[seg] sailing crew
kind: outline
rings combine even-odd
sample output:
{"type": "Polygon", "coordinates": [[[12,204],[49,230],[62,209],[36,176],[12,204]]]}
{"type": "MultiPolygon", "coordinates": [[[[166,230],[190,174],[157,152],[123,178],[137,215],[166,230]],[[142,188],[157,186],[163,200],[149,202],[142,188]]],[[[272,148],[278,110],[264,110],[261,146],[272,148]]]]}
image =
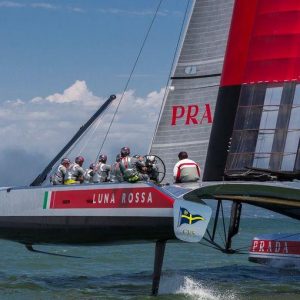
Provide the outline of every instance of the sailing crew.
{"type": "Polygon", "coordinates": [[[99,157],[99,161],[96,165],[94,170],[93,181],[94,183],[105,182],[110,181],[108,180],[111,167],[111,166],[107,164],[106,165],[107,159],[107,155],[103,154],[102,153],[99,157]]]}
{"type": "Polygon", "coordinates": [[[121,154],[117,154],[115,163],[111,166],[110,177],[110,181],[113,182],[122,182],[124,181],[122,173],[120,169],[121,154]]]}
{"type": "Polygon", "coordinates": [[[145,181],[149,181],[148,169],[146,165],[145,157],[141,155],[135,155],[132,157],[136,159],[135,165],[139,175],[140,180],[145,181]]]}
{"type": "Polygon", "coordinates": [[[137,171],[136,164],[138,160],[139,159],[130,156],[130,148],[128,147],[122,147],[120,153],[121,157],[120,164],[120,169],[124,180],[133,183],[139,181],[140,179],[139,173],[137,171]]]}
{"type": "Polygon", "coordinates": [[[175,164],[173,171],[173,174],[175,182],[178,183],[191,182],[195,182],[199,180],[200,178],[200,168],[197,163],[190,159],[188,159],[188,155],[187,152],[183,151],[178,154],[179,161],[175,164]]]}
{"type": "Polygon", "coordinates": [[[59,165],[57,170],[53,176],[51,176],[50,180],[53,185],[59,185],[64,184],[64,182],[67,170],[69,167],[71,163],[71,161],[67,158],[63,158],[61,161],[60,165],[59,165]]]}
{"type": "Polygon", "coordinates": [[[158,182],[159,180],[159,170],[158,166],[156,162],[155,156],[151,155],[146,155],[145,158],[145,165],[147,169],[147,173],[151,181],[158,182]]]}
{"type": "Polygon", "coordinates": [[[83,176],[85,172],[83,168],[82,167],[84,160],[85,159],[81,156],[79,156],[75,158],[75,163],[71,164],[67,170],[67,171],[64,184],[73,184],[82,183],[83,181],[83,176]]]}
{"type": "Polygon", "coordinates": [[[123,147],[120,152],[121,156],[120,167],[121,172],[123,176],[124,180],[133,183],[139,181],[148,181],[149,177],[147,173],[147,168],[145,164],[144,157],[140,155],[136,155],[132,157],[130,155],[130,151],[129,147],[123,147]]]}
{"type": "Polygon", "coordinates": [[[90,163],[89,169],[86,169],[84,175],[83,174],[84,182],[85,183],[93,183],[93,180],[94,170],[96,166],[95,162],[94,164],[93,162],[91,165],[90,163]]]}

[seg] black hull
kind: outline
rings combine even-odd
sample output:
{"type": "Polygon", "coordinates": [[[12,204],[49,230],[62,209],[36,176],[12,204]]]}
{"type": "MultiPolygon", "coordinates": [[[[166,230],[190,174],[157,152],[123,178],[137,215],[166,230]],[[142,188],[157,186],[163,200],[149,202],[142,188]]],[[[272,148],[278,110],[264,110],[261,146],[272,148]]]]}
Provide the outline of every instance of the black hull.
{"type": "Polygon", "coordinates": [[[138,242],[171,239],[175,239],[173,228],[173,218],[159,217],[94,217],[76,216],[34,217],[0,217],[0,238],[14,241],[26,244],[58,244],[81,245],[121,244],[132,243],[139,240],[138,242]]]}

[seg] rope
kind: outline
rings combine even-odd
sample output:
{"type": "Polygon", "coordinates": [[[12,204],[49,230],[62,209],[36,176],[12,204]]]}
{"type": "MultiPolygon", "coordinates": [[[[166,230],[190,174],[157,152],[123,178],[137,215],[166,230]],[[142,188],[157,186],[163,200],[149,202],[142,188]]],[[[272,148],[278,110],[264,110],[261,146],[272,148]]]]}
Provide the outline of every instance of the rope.
{"type": "MultiPolygon", "coordinates": [[[[86,141],[79,151],[79,155],[81,155],[82,151],[86,148],[87,145],[92,139],[95,134],[95,133],[99,126],[104,116],[108,111],[108,109],[98,118],[97,122],[92,131],[90,134],[90,136],[86,141]]],[[[93,123],[89,130],[90,131],[93,125],[94,125],[93,123]]]]}
{"type": "MultiPolygon", "coordinates": [[[[74,143],[66,153],[65,156],[69,156],[69,155],[76,147],[82,140],[91,129],[96,122],[97,122],[97,124],[93,131],[91,135],[93,135],[94,134],[96,130],[99,126],[104,116],[107,112],[109,108],[108,106],[107,108],[99,118],[93,122],[86,132],[74,143]]],[[[87,144],[90,140],[92,136],[91,137],[87,139],[86,143],[81,148],[79,151],[78,155],[80,155],[83,150],[86,146],[87,144]]]]}
{"type": "Polygon", "coordinates": [[[224,242],[224,247],[226,247],[227,236],[226,231],[225,221],[224,214],[223,205],[221,201],[221,208],[222,218],[223,228],[225,241],[224,242]]]}
{"type": "Polygon", "coordinates": [[[127,81],[121,97],[114,114],[107,131],[103,141],[101,145],[100,149],[96,158],[96,161],[98,161],[98,159],[105,143],[117,113],[119,109],[121,103],[127,90],[129,84],[138,62],[143,50],[151,30],[155,20],[158,14],[158,12],[160,8],[163,1],[164,0],[160,0],[153,17],[151,21],[150,25],[148,29],[145,37],[143,41],[140,49],[128,79],[127,81]]]}
{"type": "MultiPolygon", "coordinates": [[[[69,149],[62,157],[69,157],[69,155],[76,147],[87,133],[88,132],[90,131],[92,127],[95,123],[97,120],[97,124],[91,135],[94,135],[95,132],[101,122],[102,119],[105,113],[105,112],[98,118],[100,119],[95,120],[95,122],[88,128],[87,132],[80,137],[69,149]]],[[[57,167],[60,163],[60,160],[58,160],[51,170],[47,176],[48,179],[51,175],[52,175],[57,171],[57,167]]],[[[86,146],[88,141],[90,141],[91,137],[90,137],[81,149],[77,155],[81,155],[81,153],[86,146]]],[[[45,181],[46,183],[46,180],[45,181]]]]}
{"type": "MultiPolygon", "coordinates": [[[[92,128],[96,122],[98,122],[97,123],[92,132],[90,138],[87,139],[87,140],[81,148],[78,154],[76,155],[81,155],[82,152],[85,148],[87,144],[91,139],[95,132],[99,126],[104,116],[107,112],[111,104],[110,104],[100,117],[93,122],[86,132],[86,133],[81,136],[70,148],[64,155],[63,157],[69,157],[69,155],[76,147],[82,140],[86,135],[92,128]]],[[[53,166],[52,171],[47,175],[47,179],[48,178],[56,172],[57,167],[60,163],[59,159],[56,164],[53,166]]]]}
{"type": "Polygon", "coordinates": [[[161,106],[156,124],[155,130],[154,132],[150,146],[150,150],[147,152],[150,153],[151,147],[154,141],[158,128],[162,113],[165,103],[167,97],[168,89],[171,79],[171,75],[173,70],[172,66],[174,66],[175,61],[180,43],[182,34],[185,27],[184,25],[185,25],[187,17],[188,9],[190,5],[190,1],[192,0],[188,0],[187,3],[183,20],[182,22],[180,31],[177,42],[173,57],[170,70],[166,84],[166,86],[163,98],[163,103],[161,106]]]}

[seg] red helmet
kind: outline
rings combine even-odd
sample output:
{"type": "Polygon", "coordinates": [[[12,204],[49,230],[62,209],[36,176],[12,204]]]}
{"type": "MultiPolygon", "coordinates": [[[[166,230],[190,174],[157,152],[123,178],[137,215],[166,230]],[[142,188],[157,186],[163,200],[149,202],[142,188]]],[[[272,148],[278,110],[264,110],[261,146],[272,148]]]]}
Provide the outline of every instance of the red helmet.
{"type": "Polygon", "coordinates": [[[101,154],[99,157],[99,162],[106,163],[107,159],[107,155],[101,154]]]}
{"type": "Polygon", "coordinates": [[[121,152],[121,157],[125,157],[129,155],[130,155],[130,148],[128,147],[125,147],[121,148],[120,154],[121,152]]]}
{"type": "Polygon", "coordinates": [[[75,158],[75,163],[79,164],[81,166],[83,164],[84,160],[85,159],[81,156],[79,156],[75,158]]]}
{"type": "Polygon", "coordinates": [[[62,166],[63,165],[72,163],[71,162],[68,158],[63,158],[61,161],[62,166]]]}

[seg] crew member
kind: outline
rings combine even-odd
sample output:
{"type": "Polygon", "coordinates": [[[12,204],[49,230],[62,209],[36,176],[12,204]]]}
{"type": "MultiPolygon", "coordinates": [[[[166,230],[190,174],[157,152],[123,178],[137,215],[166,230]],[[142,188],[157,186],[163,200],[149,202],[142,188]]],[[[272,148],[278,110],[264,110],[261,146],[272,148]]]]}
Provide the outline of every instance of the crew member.
{"type": "Polygon", "coordinates": [[[96,166],[95,162],[94,164],[93,162],[91,165],[90,163],[89,169],[86,169],[84,175],[83,174],[84,182],[85,183],[93,183],[93,180],[94,170],[96,166]]]}
{"type": "Polygon", "coordinates": [[[113,182],[122,182],[124,181],[122,173],[120,169],[120,166],[121,156],[119,153],[116,157],[116,159],[115,163],[111,166],[110,177],[110,181],[113,182]]]}
{"type": "Polygon", "coordinates": [[[111,166],[107,164],[106,165],[107,159],[107,155],[101,154],[99,157],[99,161],[96,165],[95,169],[94,170],[93,182],[96,183],[103,182],[107,182],[109,177],[109,173],[111,169],[111,166]]]}
{"type": "Polygon", "coordinates": [[[149,181],[149,172],[148,168],[146,164],[145,157],[140,155],[136,155],[132,157],[136,159],[135,163],[136,169],[138,173],[139,177],[139,180],[144,181],[149,181]]]}
{"type": "Polygon", "coordinates": [[[138,159],[130,156],[130,148],[128,147],[122,147],[120,152],[121,156],[120,165],[120,169],[124,180],[133,183],[139,181],[140,179],[139,172],[138,174],[136,166],[138,159]]]}
{"type": "Polygon", "coordinates": [[[83,168],[82,167],[84,160],[85,159],[81,156],[79,156],[75,158],[75,163],[71,164],[69,168],[68,167],[65,180],[65,184],[73,184],[82,183],[83,181],[83,176],[85,172],[83,168]]]}
{"type": "Polygon", "coordinates": [[[146,157],[145,155],[145,165],[147,169],[147,173],[151,181],[158,182],[159,180],[159,170],[158,166],[156,162],[155,156],[151,155],[147,155],[146,157]]]}
{"type": "Polygon", "coordinates": [[[199,181],[200,177],[200,169],[197,163],[192,160],[188,159],[188,155],[187,152],[183,151],[178,154],[178,156],[179,160],[174,167],[173,173],[174,179],[176,183],[193,182],[199,181]]]}
{"type": "Polygon", "coordinates": [[[59,165],[57,170],[55,174],[50,178],[52,184],[55,185],[59,185],[64,184],[64,182],[67,170],[69,167],[71,163],[69,159],[67,158],[63,158],[61,161],[60,165],[59,165]]]}

